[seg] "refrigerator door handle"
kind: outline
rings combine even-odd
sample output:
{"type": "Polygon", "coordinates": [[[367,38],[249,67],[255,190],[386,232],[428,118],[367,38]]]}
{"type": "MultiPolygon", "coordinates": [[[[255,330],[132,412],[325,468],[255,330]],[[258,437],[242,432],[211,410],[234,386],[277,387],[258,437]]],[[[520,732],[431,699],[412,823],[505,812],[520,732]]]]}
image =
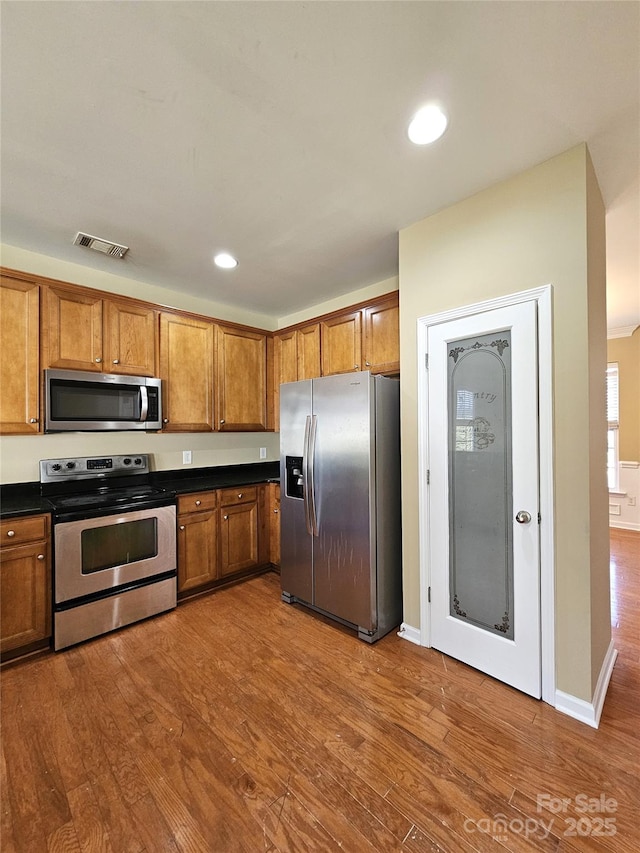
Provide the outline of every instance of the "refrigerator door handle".
{"type": "Polygon", "coordinates": [[[306,530],[309,535],[313,534],[312,524],[311,523],[310,490],[311,480],[309,474],[310,433],[311,429],[311,415],[306,415],[305,432],[303,446],[302,471],[303,481],[303,500],[306,530]]]}
{"type": "Polygon", "coordinates": [[[315,452],[316,446],[317,416],[312,414],[311,419],[311,425],[309,437],[309,459],[308,463],[309,487],[308,491],[309,495],[309,514],[312,534],[317,537],[319,535],[317,519],[315,492],[315,452]]]}

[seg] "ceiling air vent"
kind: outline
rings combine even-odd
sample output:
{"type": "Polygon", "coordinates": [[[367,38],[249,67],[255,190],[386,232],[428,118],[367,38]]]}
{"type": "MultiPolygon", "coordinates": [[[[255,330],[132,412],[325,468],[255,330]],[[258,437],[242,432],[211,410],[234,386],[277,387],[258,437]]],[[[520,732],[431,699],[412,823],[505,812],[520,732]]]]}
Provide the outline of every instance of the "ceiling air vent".
{"type": "Polygon", "coordinates": [[[123,258],[128,251],[129,247],[111,242],[102,238],[78,232],[73,242],[75,246],[78,245],[92,249],[106,255],[117,258],[123,258]]]}

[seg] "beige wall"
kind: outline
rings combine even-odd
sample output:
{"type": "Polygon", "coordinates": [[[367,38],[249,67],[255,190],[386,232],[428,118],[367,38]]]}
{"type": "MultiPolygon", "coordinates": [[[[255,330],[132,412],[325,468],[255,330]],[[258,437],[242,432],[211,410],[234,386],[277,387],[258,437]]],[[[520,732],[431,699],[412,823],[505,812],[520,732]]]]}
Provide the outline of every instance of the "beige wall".
{"type": "Polygon", "coordinates": [[[602,665],[601,625],[608,619],[609,595],[597,600],[592,597],[592,576],[599,590],[608,578],[608,560],[604,562],[602,548],[592,554],[592,527],[600,536],[600,506],[607,521],[607,498],[604,480],[590,488],[594,465],[605,466],[605,459],[591,459],[603,449],[605,425],[602,415],[596,423],[596,411],[601,404],[595,386],[604,379],[605,361],[603,346],[598,339],[594,354],[589,356],[589,332],[605,340],[604,310],[600,323],[593,312],[604,304],[605,283],[602,266],[602,205],[599,196],[586,203],[597,191],[585,145],[581,145],[524,173],[480,193],[400,232],[399,278],[401,347],[404,601],[406,623],[418,627],[420,620],[417,406],[417,359],[416,320],[422,316],[548,284],[553,286],[554,318],[554,411],[557,688],[589,702],[593,694],[593,674],[602,665]],[[590,234],[600,235],[593,256],[587,254],[587,216],[590,234]]]}
{"type": "Polygon", "coordinates": [[[608,362],[618,362],[619,368],[619,405],[620,409],[619,450],[620,459],[626,461],[640,461],[640,325],[635,331],[632,336],[608,340],[608,362]]]}

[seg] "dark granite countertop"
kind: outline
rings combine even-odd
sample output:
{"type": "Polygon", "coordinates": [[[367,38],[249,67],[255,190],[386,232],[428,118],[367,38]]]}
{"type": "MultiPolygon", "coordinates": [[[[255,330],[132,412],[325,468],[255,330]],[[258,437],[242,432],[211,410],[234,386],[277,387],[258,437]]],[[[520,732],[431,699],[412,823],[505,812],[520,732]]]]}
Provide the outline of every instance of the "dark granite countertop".
{"type": "Polygon", "coordinates": [[[154,483],[177,493],[182,494],[228,487],[269,482],[279,482],[279,462],[269,462],[202,468],[187,471],[179,469],[175,470],[155,472],[152,476],[154,483]]]}
{"type": "MultiPolygon", "coordinates": [[[[178,494],[182,494],[228,487],[269,482],[279,482],[279,461],[199,468],[191,470],[178,469],[154,472],[151,476],[154,483],[178,494]]],[[[39,482],[0,485],[0,517],[5,518],[51,512],[52,508],[47,499],[41,496],[39,482]]]]}
{"type": "Polygon", "coordinates": [[[24,483],[4,485],[0,487],[0,517],[9,518],[51,512],[52,508],[50,503],[40,495],[40,486],[39,482],[24,483]]]}

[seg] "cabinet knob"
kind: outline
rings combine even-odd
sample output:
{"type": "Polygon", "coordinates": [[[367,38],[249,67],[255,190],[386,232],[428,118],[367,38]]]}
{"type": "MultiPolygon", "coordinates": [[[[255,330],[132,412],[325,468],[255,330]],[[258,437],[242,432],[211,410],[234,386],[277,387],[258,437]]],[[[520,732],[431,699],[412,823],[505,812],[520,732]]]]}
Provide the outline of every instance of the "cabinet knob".
{"type": "Polygon", "coordinates": [[[224,520],[228,520],[228,515],[224,515],[223,518],[224,520]]]}
{"type": "Polygon", "coordinates": [[[14,530],[11,530],[7,531],[7,535],[10,539],[11,538],[15,536],[15,532],[14,530]]]}
{"type": "Polygon", "coordinates": [[[195,505],[198,506],[202,505],[201,504],[201,499],[200,501],[199,499],[195,501],[195,505]]]}
{"type": "Polygon", "coordinates": [[[169,419],[168,418],[164,418],[162,422],[166,424],[169,423],[169,419]]]}
{"type": "Polygon", "coordinates": [[[44,554],[41,554],[37,555],[37,560],[42,561],[45,559],[44,554]]]}
{"type": "Polygon", "coordinates": [[[38,423],[38,419],[34,418],[30,418],[30,423],[35,424],[33,423],[38,423]]]}
{"type": "Polygon", "coordinates": [[[120,360],[118,359],[114,359],[112,363],[115,365],[119,364],[120,362],[120,360]]]}
{"type": "Polygon", "coordinates": [[[96,363],[100,363],[102,362],[102,358],[98,357],[94,359],[96,363]]]}
{"type": "Polygon", "coordinates": [[[238,493],[238,498],[241,499],[243,497],[243,493],[238,493]]]}
{"type": "Polygon", "coordinates": [[[179,525],[179,530],[183,531],[185,529],[185,525],[179,525]]]}
{"type": "Polygon", "coordinates": [[[365,364],[365,366],[370,367],[371,365],[372,364],[368,361],[366,361],[365,364]]]}
{"type": "Polygon", "coordinates": [[[359,369],[359,365],[358,364],[354,364],[354,370],[358,370],[359,369]]]}
{"type": "Polygon", "coordinates": [[[225,419],[220,419],[219,423],[222,425],[223,424],[225,424],[225,419]]]}
{"type": "Polygon", "coordinates": [[[279,512],[279,510],[277,509],[275,509],[273,510],[274,514],[278,514],[279,512]]]}

